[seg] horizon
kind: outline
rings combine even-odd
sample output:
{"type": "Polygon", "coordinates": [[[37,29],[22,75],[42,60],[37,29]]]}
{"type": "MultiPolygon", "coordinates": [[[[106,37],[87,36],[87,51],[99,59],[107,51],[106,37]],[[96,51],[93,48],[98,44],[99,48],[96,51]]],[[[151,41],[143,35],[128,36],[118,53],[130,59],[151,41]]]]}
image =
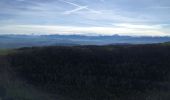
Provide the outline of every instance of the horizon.
{"type": "Polygon", "coordinates": [[[92,0],[94,1],[89,0],[83,1],[85,0],[0,0],[0,7],[1,5],[0,14],[0,34],[21,34],[30,35],[34,33],[38,35],[51,35],[59,33],[58,35],[87,35],[91,36],[95,35],[110,36],[117,34],[121,36],[170,36],[170,12],[169,14],[170,6],[170,0],[142,0],[138,1],[134,0],[118,0],[120,1],[114,0],[92,0]]]}
{"type": "Polygon", "coordinates": [[[116,37],[114,36],[121,37],[125,37],[140,38],[167,38],[165,37],[170,38],[170,36],[149,36],[143,35],[144,36],[140,35],[142,36],[138,36],[132,35],[134,36],[128,35],[122,35],[116,34],[108,35],[96,34],[90,35],[92,34],[88,35],[90,34],[58,34],[60,33],[53,34],[49,34],[45,33],[41,34],[37,33],[33,33],[29,34],[0,34],[0,36],[75,36],[90,37],[116,37]]]}

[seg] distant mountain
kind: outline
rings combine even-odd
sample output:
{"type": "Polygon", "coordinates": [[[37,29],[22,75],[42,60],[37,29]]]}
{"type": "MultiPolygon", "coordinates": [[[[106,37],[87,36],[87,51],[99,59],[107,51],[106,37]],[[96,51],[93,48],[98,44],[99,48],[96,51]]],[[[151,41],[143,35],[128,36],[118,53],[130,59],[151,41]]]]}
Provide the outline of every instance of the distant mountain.
{"type": "Polygon", "coordinates": [[[120,44],[144,44],[161,43],[170,41],[170,37],[151,37],[145,36],[141,37],[123,36],[116,35],[110,36],[92,36],[74,35],[0,35],[0,48],[15,48],[24,47],[41,46],[49,46],[49,45],[53,46],[57,45],[58,46],[65,46],[82,45],[104,45],[115,44],[113,45],[120,44]]]}

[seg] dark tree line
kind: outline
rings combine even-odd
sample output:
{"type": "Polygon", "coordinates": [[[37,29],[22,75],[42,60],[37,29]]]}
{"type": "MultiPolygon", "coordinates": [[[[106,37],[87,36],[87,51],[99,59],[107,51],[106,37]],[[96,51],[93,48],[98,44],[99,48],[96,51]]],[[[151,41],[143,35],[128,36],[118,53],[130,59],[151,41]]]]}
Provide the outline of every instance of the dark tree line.
{"type": "Polygon", "coordinates": [[[147,91],[151,91],[158,90],[162,89],[166,91],[170,89],[165,86],[160,84],[166,82],[170,82],[170,46],[158,45],[126,45],[124,46],[85,46],[63,47],[42,47],[26,48],[18,49],[18,52],[13,54],[8,55],[8,59],[12,68],[17,72],[18,76],[25,80],[29,83],[34,85],[38,87],[53,93],[59,93],[63,95],[72,96],[79,96],[84,98],[93,97],[99,100],[104,100],[101,98],[111,98],[115,96],[126,95],[137,93],[143,93],[147,91]]]}

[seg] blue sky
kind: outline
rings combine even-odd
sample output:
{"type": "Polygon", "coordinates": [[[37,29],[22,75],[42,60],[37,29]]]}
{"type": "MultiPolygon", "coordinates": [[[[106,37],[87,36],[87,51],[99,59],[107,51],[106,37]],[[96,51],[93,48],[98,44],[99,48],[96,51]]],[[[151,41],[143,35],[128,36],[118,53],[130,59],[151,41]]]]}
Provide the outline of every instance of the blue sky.
{"type": "Polygon", "coordinates": [[[31,33],[38,34],[72,34],[95,35],[110,35],[117,34],[121,35],[142,36],[166,36],[170,35],[170,0],[0,0],[0,34],[33,34],[31,33]]]}

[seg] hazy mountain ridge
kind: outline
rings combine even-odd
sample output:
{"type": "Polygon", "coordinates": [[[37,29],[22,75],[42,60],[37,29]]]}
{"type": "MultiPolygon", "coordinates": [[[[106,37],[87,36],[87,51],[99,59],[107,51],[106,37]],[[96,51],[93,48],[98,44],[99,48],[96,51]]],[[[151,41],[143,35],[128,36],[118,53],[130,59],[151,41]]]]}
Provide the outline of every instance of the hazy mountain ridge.
{"type": "Polygon", "coordinates": [[[63,46],[82,45],[101,45],[118,44],[144,44],[161,43],[170,41],[170,37],[151,37],[145,36],[140,37],[124,36],[115,35],[111,36],[92,36],[74,35],[0,35],[0,48],[15,48],[24,47],[41,46],[52,46],[59,45],[63,46]]]}

